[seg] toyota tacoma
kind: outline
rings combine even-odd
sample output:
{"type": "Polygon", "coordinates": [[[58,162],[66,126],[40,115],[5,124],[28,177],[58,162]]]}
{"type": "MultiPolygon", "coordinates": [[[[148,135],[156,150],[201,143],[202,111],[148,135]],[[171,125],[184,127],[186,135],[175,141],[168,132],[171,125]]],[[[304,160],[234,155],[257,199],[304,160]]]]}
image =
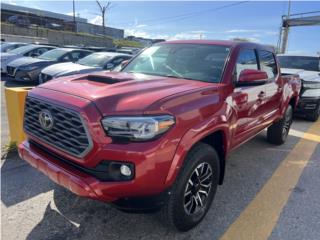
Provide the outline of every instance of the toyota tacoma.
{"type": "Polygon", "coordinates": [[[62,77],[39,86],[30,91],[26,100],[24,120],[24,128],[29,138],[18,146],[20,157],[42,172],[54,181],[78,195],[107,202],[125,211],[153,211],[160,210],[165,222],[181,231],[189,230],[200,222],[206,214],[214,198],[218,185],[223,183],[227,155],[239,146],[267,128],[267,138],[271,143],[280,145],[286,141],[291,124],[293,111],[299,99],[300,81],[298,77],[293,75],[281,76],[279,66],[272,48],[257,44],[246,42],[193,40],[194,41],[168,41],[151,46],[125,64],[120,72],[106,72],[85,74],[62,77]]]}

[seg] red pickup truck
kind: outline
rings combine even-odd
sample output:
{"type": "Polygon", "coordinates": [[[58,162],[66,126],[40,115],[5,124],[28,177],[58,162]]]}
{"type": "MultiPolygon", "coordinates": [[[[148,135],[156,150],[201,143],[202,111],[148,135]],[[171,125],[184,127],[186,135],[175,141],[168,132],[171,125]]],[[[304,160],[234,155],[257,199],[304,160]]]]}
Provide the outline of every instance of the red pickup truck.
{"type": "Polygon", "coordinates": [[[160,209],[165,221],[181,231],[185,231],[193,227],[201,221],[207,212],[212,202],[218,185],[223,183],[227,155],[241,144],[249,140],[266,128],[268,141],[275,144],[285,143],[292,120],[292,113],[298,101],[300,88],[299,78],[295,76],[282,76],[273,50],[269,47],[252,43],[225,41],[200,41],[171,41],[157,44],[145,50],[126,64],[120,72],[94,73],[64,77],[39,86],[30,91],[26,100],[24,126],[28,139],[19,145],[19,155],[25,160],[48,176],[54,181],[78,195],[108,202],[125,211],[151,211],[160,209]]]}

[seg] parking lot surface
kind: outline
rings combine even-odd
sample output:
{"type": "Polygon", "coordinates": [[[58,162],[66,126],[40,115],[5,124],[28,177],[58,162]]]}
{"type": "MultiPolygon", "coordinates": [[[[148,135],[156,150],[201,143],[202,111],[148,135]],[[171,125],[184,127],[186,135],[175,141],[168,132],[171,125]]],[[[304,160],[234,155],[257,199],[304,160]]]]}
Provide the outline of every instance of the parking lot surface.
{"type": "MultiPolygon", "coordinates": [[[[17,154],[13,153],[3,156],[1,171],[1,189],[2,239],[151,239],[269,239],[276,240],[280,239],[293,240],[307,239],[314,240],[320,239],[320,143],[320,122],[314,123],[301,119],[295,119],[290,135],[286,143],[280,147],[269,144],[266,140],[266,132],[263,132],[231,154],[228,159],[224,185],[219,187],[214,201],[211,208],[203,222],[194,229],[185,233],[179,233],[168,229],[160,221],[157,215],[147,214],[129,214],[121,212],[104,203],[78,197],[55,183],[20,159],[17,154]],[[251,234],[240,235],[247,232],[251,234]],[[258,229],[258,233],[252,234],[258,229]]],[[[2,124],[1,139],[3,145],[8,137],[7,124],[5,112],[5,102],[2,100],[2,108],[1,120],[2,124]]],[[[2,80],[2,92],[5,82],[2,80]]]]}

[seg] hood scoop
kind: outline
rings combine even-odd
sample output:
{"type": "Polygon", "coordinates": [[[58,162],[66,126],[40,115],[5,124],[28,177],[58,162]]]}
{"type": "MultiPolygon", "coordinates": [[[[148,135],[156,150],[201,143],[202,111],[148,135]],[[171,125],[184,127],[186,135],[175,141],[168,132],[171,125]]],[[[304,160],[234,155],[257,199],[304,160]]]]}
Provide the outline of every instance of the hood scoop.
{"type": "Polygon", "coordinates": [[[95,82],[110,84],[113,84],[125,81],[131,80],[133,79],[127,78],[120,78],[122,79],[101,75],[87,75],[87,76],[75,79],[73,80],[83,80],[95,82]]]}

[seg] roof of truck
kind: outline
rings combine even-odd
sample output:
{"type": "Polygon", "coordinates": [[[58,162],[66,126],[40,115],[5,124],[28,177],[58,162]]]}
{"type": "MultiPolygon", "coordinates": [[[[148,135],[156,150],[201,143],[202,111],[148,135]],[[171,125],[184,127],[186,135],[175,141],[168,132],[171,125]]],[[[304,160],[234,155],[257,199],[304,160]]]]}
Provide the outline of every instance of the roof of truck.
{"type": "Polygon", "coordinates": [[[308,54],[304,53],[306,54],[300,53],[302,54],[287,53],[289,54],[277,54],[277,56],[289,56],[304,57],[317,57],[319,58],[320,56],[316,54],[308,54]]]}
{"type": "Polygon", "coordinates": [[[215,45],[233,47],[246,47],[250,46],[264,48],[269,50],[270,51],[274,52],[274,48],[270,46],[262,44],[260,44],[252,42],[241,41],[223,40],[174,40],[170,41],[161,42],[158,44],[170,44],[174,43],[181,44],[200,44],[215,45]]]}

